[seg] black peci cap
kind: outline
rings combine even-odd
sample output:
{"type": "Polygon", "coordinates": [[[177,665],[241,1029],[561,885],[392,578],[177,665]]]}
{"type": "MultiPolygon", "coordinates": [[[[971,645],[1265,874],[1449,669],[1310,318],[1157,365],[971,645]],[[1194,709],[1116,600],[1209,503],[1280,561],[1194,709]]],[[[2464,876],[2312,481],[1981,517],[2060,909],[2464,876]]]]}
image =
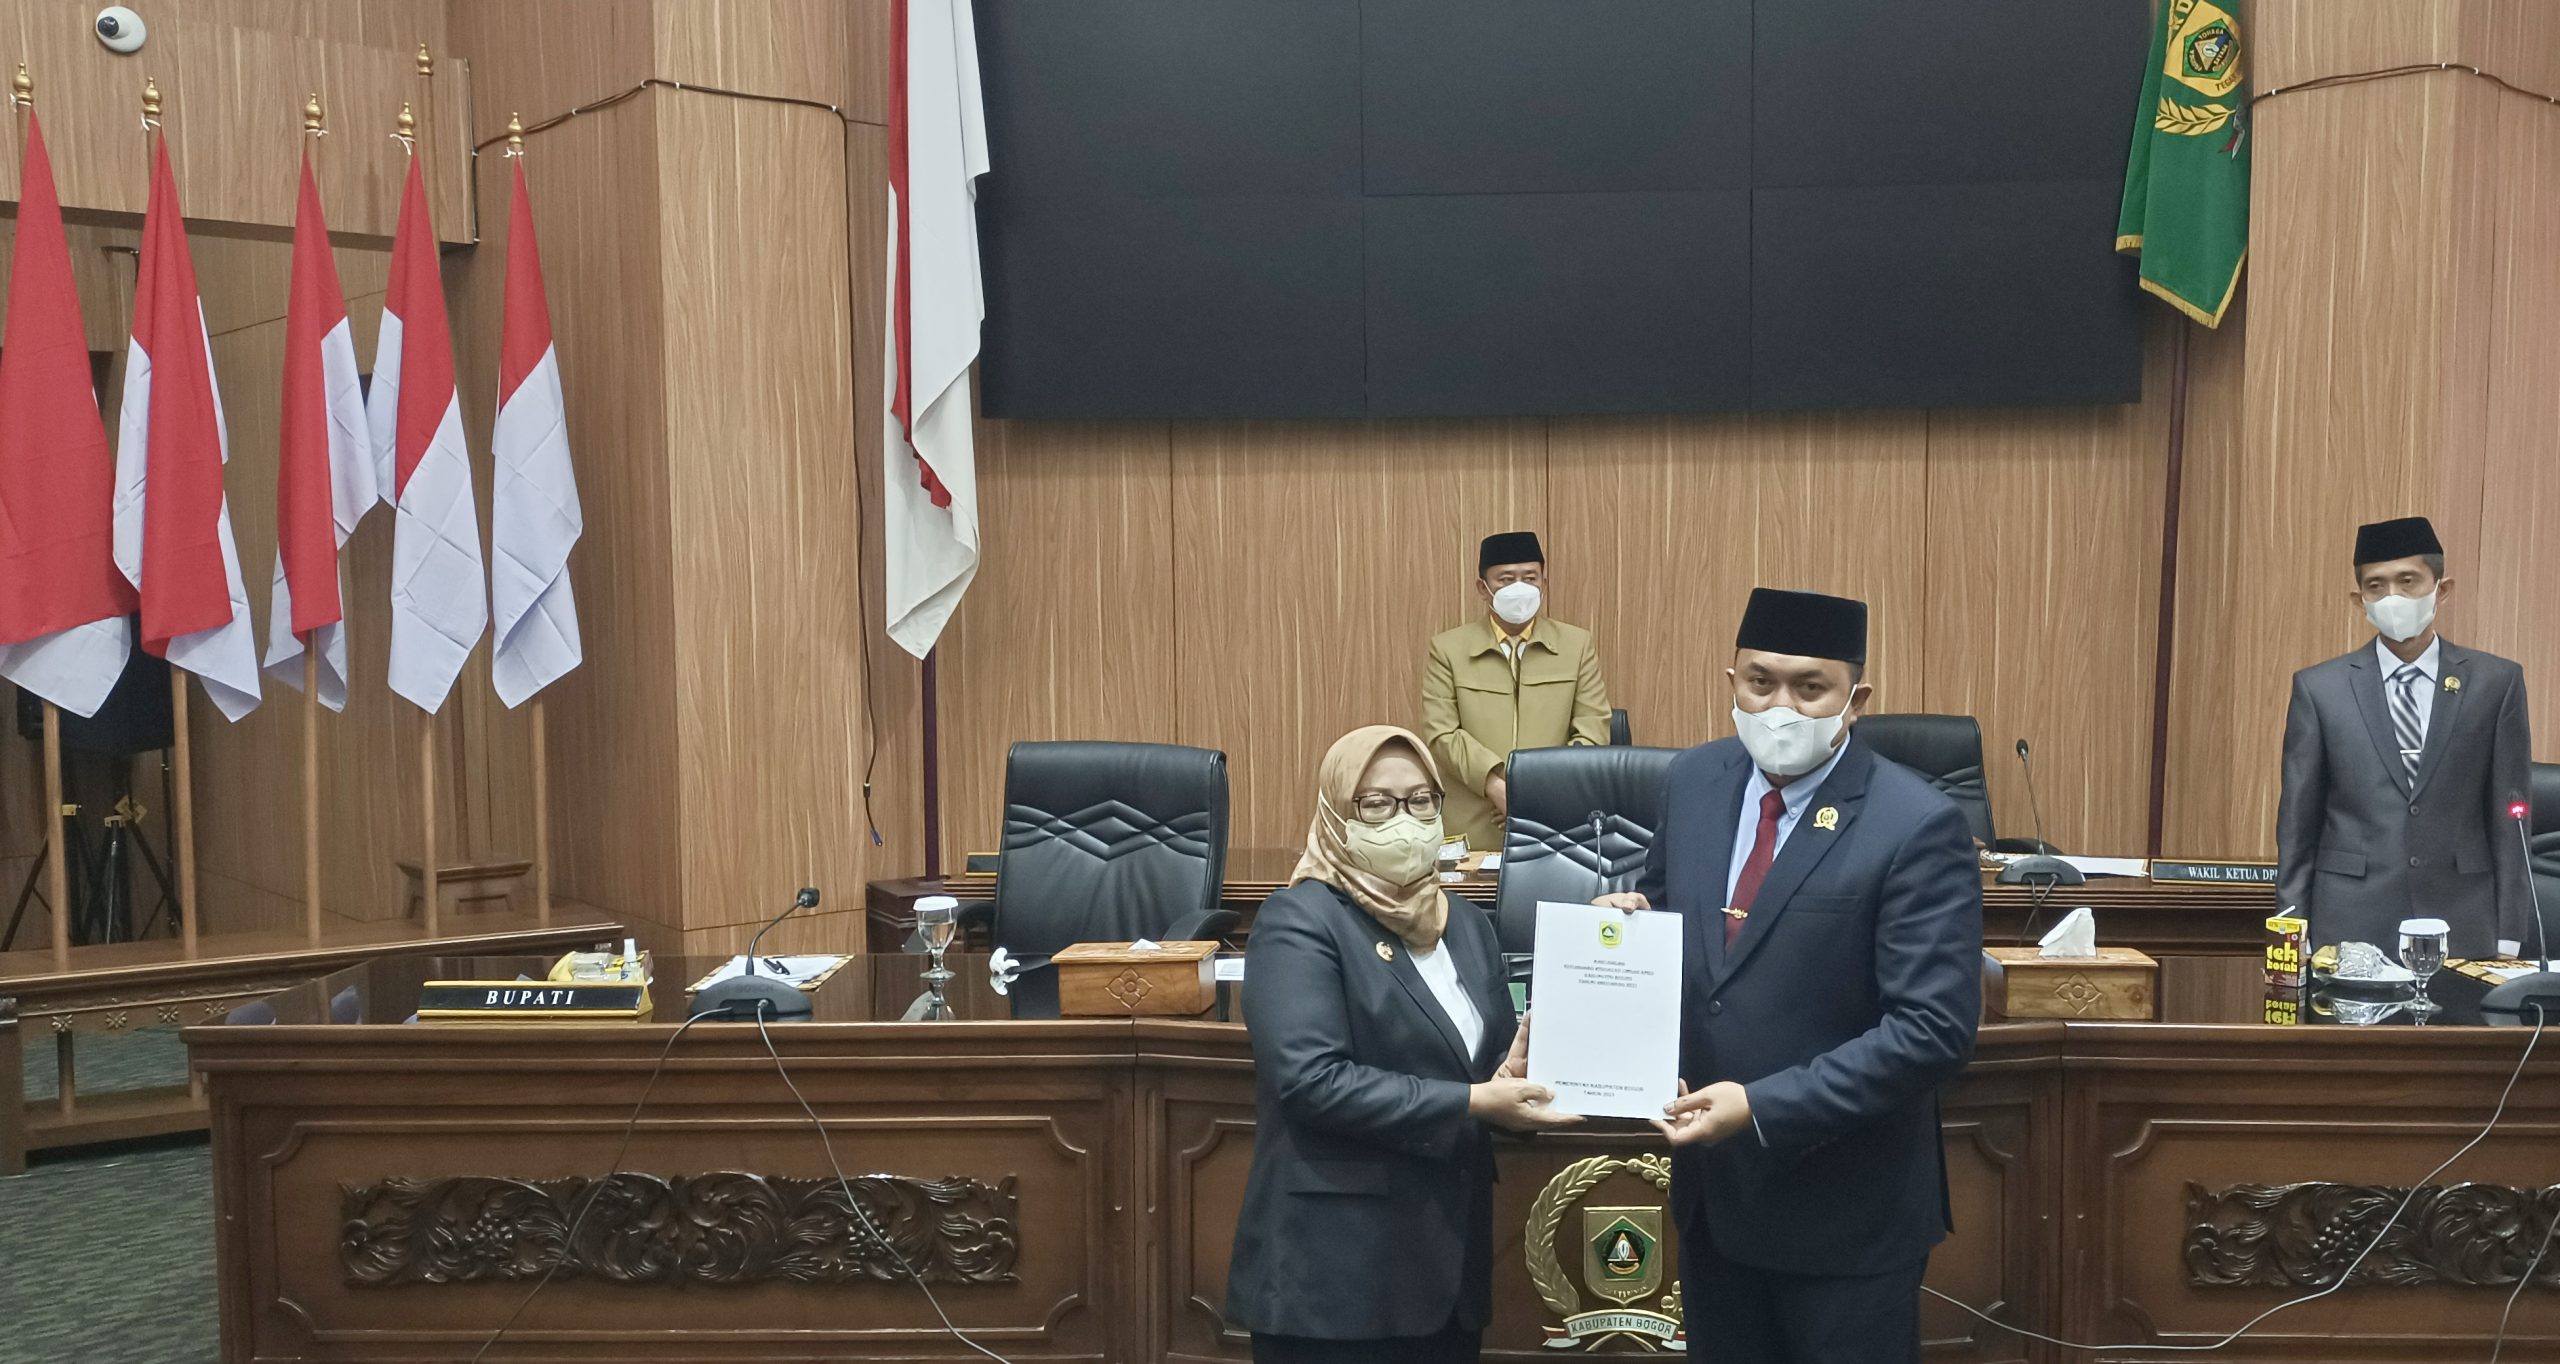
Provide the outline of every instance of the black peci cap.
{"type": "Polygon", "coordinates": [[[1757,587],[1753,588],[1737,634],[1736,648],[1799,656],[1835,659],[1862,666],[1866,660],[1868,608],[1864,602],[1814,593],[1757,587]]]}
{"type": "Polygon", "coordinates": [[[1479,577],[1497,565],[1544,562],[1543,552],[1536,533],[1528,531],[1515,531],[1494,534],[1481,541],[1479,557],[1479,577]]]}
{"type": "Polygon", "coordinates": [[[2427,555],[2443,555],[2443,546],[2426,517],[2404,517],[2360,526],[2356,535],[2353,564],[2357,566],[2427,555]]]}

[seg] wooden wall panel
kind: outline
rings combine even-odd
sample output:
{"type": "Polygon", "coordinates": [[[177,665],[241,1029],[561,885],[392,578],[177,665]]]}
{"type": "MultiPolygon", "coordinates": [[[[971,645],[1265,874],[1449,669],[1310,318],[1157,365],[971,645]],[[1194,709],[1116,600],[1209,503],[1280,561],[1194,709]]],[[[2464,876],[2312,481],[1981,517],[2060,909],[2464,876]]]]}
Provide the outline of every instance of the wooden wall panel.
{"type": "Polygon", "coordinates": [[[844,105],[855,64],[847,60],[848,26],[853,7],[840,0],[671,0],[654,6],[657,60],[652,74],[669,80],[844,105]]]}
{"type": "MultiPolygon", "coordinates": [[[[456,66],[440,74],[431,93],[415,75],[415,48],[421,39],[445,52],[446,0],[414,0],[397,11],[406,22],[392,24],[378,3],[344,5],[330,21],[311,22],[309,0],[239,0],[147,8],[149,41],[142,53],[119,57],[98,44],[91,28],[98,6],[83,0],[0,0],[0,66],[28,61],[66,210],[139,215],[147,195],[148,145],[138,124],[145,77],[157,82],[182,201],[201,231],[284,235],[291,225],[303,101],[318,91],[351,169],[324,186],[324,203],[336,233],[387,240],[393,228],[404,165],[389,138],[401,101],[414,101],[428,147],[429,188],[440,237],[467,241],[471,219],[465,176],[467,74],[456,66]],[[396,39],[367,28],[402,28],[396,39]]],[[[15,149],[0,166],[0,200],[18,196],[15,149]]]]}
{"type": "Polygon", "coordinates": [[[1595,628],[1615,705],[1626,708],[1638,743],[1682,747],[1729,733],[1731,643],[1751,586],[1768,585],[1856,596],[1871,603],[1870,677],[1882,709],[1920,709],[1924,699],[1926,424],[1921,413],[1876,412],[1556,421],[1551,445],[1553,528],[1548,547],[1560,573],[1558,615],[1595,628]]]}
{"type": "Polygon", "coordinates": [[[1473,615],[1472,575],[1478,539],[1498,529],[1549,529],[1545,427],[1530,421],[1175,425],[1173,429],[1175,715],[1179,741],[1227,752],[1235,846],[1289,847],[1303,844],[1317,762],[1341,733],[1369,722],[1418,726],[1422,672],[1429,637],[1473,615]]]}
{"type": "MultiPolygon", "coordinates": [[[[685,187],[659,203],[666,330],[668,465],[676,629],[671,641],[682,770],[677,794],[688,829],[683,877],[687,929],[765,919],[804,883],[846,896],[888,869],[871,847],[862,814],[865,690],[854,380],[843,124],[825,111],[669,94],[652,98],[664,163],[688,168],[685,187]]],[[[907,814],[883,805],[884,823],[907,814]]]]}
{"type": "MultiPolygon", "coordinates": [[[[664,330],[659,274],[660,160],[656,113],[645,98],[574,119],[528,141],[528,174],[540,234],[586,530],[571,561],[587,661],[547,691],[556,894],[618,915],[660,951],[672,950],[683,915],[675,682],[669,659],[675,635],[674,585],[668,575],[670,524],[664,330]]],[[[521,4],[475,0],[454,5],[455,47],[475,59],[477,111],[486,133],[501,130],[509,109],[523,109],[529,121],[605,91],[597,86],[646,73],[646,29],[615,21],[620,5],[521,4]]],[[[504,264],[506,160],[491,154],[480,161],[481,191],[490,201],[484,245],[450,263],[466,428],[481,451],[494,404],[496,348],[504,264]]],[[[522,718],[503,711],[481,682],[467,685],[481,807],[489,811],[493,849],[529,857],[528,808],[499,781],[502,772],[529,782],[529,737],[522,718]]],[[[485,680],[485,649],[471,674],[485,680]]]]}
{"type": "Polygon", "coordinates": [[[2280,677],[2245,677],[2237,672],[2233,636],[2242,599],[2263,589],[2240,569],[2244,548],[2258,532],[2242,514],[2242,492],[2254,478],[2243,434],[2249,296],[2246,287],[2220,329],[2192,334],[2173,660],[2162,853],[2190,857],[2262,857],[2272,851],[2271,825],[2262,849],[2259,830],[2237,825],[2229,816],[2228,792],[2234,753],[2245,746],[2240,726],[2242,694],[2285,685],[2280,677]]]}
{"type": "MultiPolygon", "coordinates": [[[[2536,757],[2560,762],[2560,630],[2554,630],[2553,604],[2560,601],[2560,121],[2549,107],[2509,95],[2497,103],[2491,174],[2504,199],[2484,226],[2492,237],[2484,253],[2493,263],[2486,363],[2487,435],[2481,446],[2478,537],[2475,555],[2457,569],[2466,640],[2521,662],[2538,694],[2536,757]]],[[[2549,31],[2560,15],[2537,11],[2553,61],[2560,61],[2560,35],[2549,31]]]]}
{"type": "Polygon", "coordinates": [[[2172,329],[2191,325],[2159,308],[2150,312],[2143,400],[2126,406],[1931,413],[1928,421],[1924,685],[1916,708],[1890,697],[1883,708],[1976,715],[1984,729],[1986,769],[1998,829],[2004,837],[2033,834],[2033,810],[2012,745],[2021,736],[2034,745],[2047,839],[2069,850],[2106,853],[2139,852],[2147,839],[2172,329]]]}
{"type": "Polygon", "coordinates": [[[1173,457],[1166,424],[1022,423],[982,419],[977,428],[982,560],[977,578],[942,638],[937,662],[944,864],[955,868],[962,854],[999,847],[1005,750],[1014,741],[1063,739],[1178,741],[1181,685],[1175,645],[1177,620],[1194,624],[1216,610],[1204,604],[1192,610],[1175,566],[1173,457]]]}

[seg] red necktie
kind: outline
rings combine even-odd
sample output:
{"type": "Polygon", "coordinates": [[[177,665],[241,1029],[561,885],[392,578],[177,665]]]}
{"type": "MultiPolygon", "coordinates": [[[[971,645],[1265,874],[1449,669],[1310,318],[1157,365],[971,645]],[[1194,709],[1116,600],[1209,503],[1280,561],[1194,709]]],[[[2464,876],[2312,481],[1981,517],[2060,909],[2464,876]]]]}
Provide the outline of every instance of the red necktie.
{"type": "MultiPolygon", "coordinates": [[[[1731,908],[1748,913],[1776,855],[1778,826],[1784,810],[1784,797],[1780,791],[1772,790],[1765,794],[1760,805],[1760,817],[1754,842],[1735,884],[1731,908]]],[[[1729,947],[1741,932],[1745,919],[1742,914],[1728,913],[1725,918],[1724,941],[1729,947]]]]}

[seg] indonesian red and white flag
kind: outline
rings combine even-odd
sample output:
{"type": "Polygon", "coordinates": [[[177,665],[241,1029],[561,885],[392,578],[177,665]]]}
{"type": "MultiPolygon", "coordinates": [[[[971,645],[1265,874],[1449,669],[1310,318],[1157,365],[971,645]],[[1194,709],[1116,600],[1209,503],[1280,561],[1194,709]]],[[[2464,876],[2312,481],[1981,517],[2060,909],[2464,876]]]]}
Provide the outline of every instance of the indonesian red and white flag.
{"type": "Polygon", "coordinates": [[[317,649],[319,701],[333,711],[343,711],[349,684],[339,553],[361,518],[378,500],[374,463],[351,327],[307,153],[303,161],[295,228],[292,283],[285,325],[277,509],[278,549],[269,615],[266,671],[299,690],[306,639],[317,649]]]}
{"type": "Polygon", "coordinates": [[[118,566],[139,592],[143,647],[197,677],[225,716],[236,722],[260,703],[260,679],[255,637],[224,491],[227,436],[200,299],[165,138],[157,138],[142,239],[133,323],[116,452],[115,550],[118,566]]]}
{"type": "Polygon", "coordinates": [[[136,593],[118,569],[114,551],[114,467],[91,378],[90,359],[55,185],[39,128],[30,114],[4,333],[0,338],[0,675],[84,719],[97,712],[130,660],[136,593]]]}
{"type": "Polygon", "coordinates": [[[438,711],[488,623],[487,589],[473,488],[462,433],[450,332],[439,273],[438,256],[419,165],[411,158],[395,233],[384,310],[366,409],[381,495],[395,507],[389,683],[394,691],[429,713],[438,711]]]}
{"type": "Polygon", "coordinates": [[[888,633],[917,658],[930,651],[978,569],[979,547],[969,370],[979,352],[984,296],[975,217],[975,179],[989,169],[971,0],[892,0],[891,87],[888,115],[889,202],[884,515],[888,633]]]}
{"type": "Polygon", "coordinates": [[[582,662],[582,646],[567,560],[582,532],[583,518],[568,445],[563,393],[522,160],[518,157],[513,182],[500,356],[499,397],[493,432],[492,588],[495,607],[494,688],[506,706],[515,707],[582,662]]]}

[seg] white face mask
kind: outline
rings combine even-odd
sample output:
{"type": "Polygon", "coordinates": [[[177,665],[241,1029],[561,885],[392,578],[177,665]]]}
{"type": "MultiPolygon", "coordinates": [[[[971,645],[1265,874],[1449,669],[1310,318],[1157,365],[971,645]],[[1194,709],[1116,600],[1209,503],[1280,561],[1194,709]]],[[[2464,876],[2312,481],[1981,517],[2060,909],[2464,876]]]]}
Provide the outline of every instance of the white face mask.
{"type": "Polygon", "coordinates": [[[1440,819],[1423,820],[1401,812],[1381,825],[1370,825],[1351,819],[1344,826],[1344,842],[1350,863],[1396,888],[1410,888],[1436,876],[1438,851],[1444,838],[1440,819]]]}
{"type": "Polygon", "coordinates": [[[1542,595],[1539,587],[1532,583],[1515,581],[1495,590],[1492,595],[1492,606],[1496,615],[1506,623],[1515,626],[1524,625],[1536,615],[1542,603],[1542,595]]]}
{"type": "Polygon", "coordinates": [[[2365,613],[2370,624],[2384,636],[2396,642],[2406,642],[2423,634],[2435,621],[2437,593],[2432,590],[2423,597],[2410,597],[2397,594],[2389,594],[2365,604],[2365,613]]]}
{"type": "Polygon", "coordinates": [[[1746,712],[1737,705],[1732,711],[1737,733],[1753,760],[1765,772],[1774,777],[1796,777],[1815,770],[1831,757],[1836,739],[1847,724],[1846,708],[1839,714],[1810,718],[1788,706],[1774,706],[1759,712],[1746,712]]]}

